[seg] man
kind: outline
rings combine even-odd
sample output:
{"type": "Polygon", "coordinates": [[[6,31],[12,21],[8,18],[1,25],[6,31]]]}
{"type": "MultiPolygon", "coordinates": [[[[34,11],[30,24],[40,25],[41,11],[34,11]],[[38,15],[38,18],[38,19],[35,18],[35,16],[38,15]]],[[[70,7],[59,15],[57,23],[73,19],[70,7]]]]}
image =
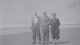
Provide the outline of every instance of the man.
{"type": "Polygon", "coordinates": [[[60,37],[59,38],[60,29],[59,31],[60,22],[58,18],[56,18],[56,13],[53,13],[51,14],[52,18],[50,22],[51,27],[51,31],[52,37],[55,43],[56,44],[58,40],[60,37]]]}
{"type": "Polygon", "coordinates": [[[47,12],[44,12],[42,17],[41,18],[40,25],[41,37],[42,45],[49,44],[49,17],[47,16],[47,12]]]}
{"type": "Polygon", "coordinates": [[[38,15],[37,16],[37,12],[36,12],[34,17],[32,17],[32,26],[31,26],[33,37],[32,35],[32,40],[33,40],[32,44],[35,44],[36,43],[36,39],[38,39],[38,43],[42,42],[41,41],[40,30],[40,19],[38,15]]]}

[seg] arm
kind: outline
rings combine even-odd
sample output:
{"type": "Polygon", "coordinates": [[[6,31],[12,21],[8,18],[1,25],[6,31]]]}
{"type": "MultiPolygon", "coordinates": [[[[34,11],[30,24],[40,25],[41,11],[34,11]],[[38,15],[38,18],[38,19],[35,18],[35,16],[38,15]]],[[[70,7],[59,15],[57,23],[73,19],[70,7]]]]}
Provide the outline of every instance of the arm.
{"type": "Polygon", "coordinates": [[[60,26],[60,22],[58,18],[57,21],[57,26],[60,26]]]}
{"type": "Polygon", "coordinates": [[[33,27],[33,18],[32,16],[31,23],[31,30],[33,27]]]}
{"type": "Polygon", "coordinates": [[[52,18],[51,20],[48,16],[48,24],[51,25],[52,25],[52,18]]]}

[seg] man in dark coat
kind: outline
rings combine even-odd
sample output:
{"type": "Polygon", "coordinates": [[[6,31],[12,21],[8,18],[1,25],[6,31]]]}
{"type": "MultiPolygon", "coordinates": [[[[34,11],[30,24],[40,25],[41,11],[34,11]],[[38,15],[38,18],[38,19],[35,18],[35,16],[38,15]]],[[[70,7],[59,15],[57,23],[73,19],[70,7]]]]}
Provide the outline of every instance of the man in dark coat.
{"type": "Polygon", "coordinates": [[[52,19],[50,20],[51,30],[52,37],[56,44],[58,40],[60,38],[59,34],[60,32],[59,28],[60,24],[60,22],[58,18],[56,18],[56,13],[52,13],[51,16],[52,14],[52,19]]]}
{"type": "Polygon", "coordinates": [[[31,43],[35,44],[36,43],[36,39],[38,39],[38,43],[42,42],[41,41],[40,28],[40,19],[38,15],[37,14],[36,12],[34,17],[32,17],[32,27],[31,25],[32,33],[33,34],[32,37],[33,42],[31,43]]]}
{"type": "Polygon", "coordinates": [[[40,25],[41,37],[42,45],[49,44],[49,17],[48,17],[46,12],[44,12],[42,18],[41,16],[40,20],[41,18],[40,25]]]}

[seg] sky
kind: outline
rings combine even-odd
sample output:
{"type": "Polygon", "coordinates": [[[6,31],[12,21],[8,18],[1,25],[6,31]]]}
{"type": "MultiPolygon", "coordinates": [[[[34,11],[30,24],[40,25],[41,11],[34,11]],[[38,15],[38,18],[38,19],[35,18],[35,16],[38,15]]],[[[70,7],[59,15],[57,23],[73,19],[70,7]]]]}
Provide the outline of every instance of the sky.
{"type": "Polygon", "coordinates": [[[60,20],[61,23],[64,24],[71,23],[69,24],[74,23],[80,23],[80,0],[0,0],[0,25],[7,24],[31,24],[31,18],[34,14],[34,12],[37,12],[39,16],[44,14],[42,13],[45,11],[46,11],[48,16],[51,16],[49,15],[53,12],[55,12],[57,16],[60,20]]]}

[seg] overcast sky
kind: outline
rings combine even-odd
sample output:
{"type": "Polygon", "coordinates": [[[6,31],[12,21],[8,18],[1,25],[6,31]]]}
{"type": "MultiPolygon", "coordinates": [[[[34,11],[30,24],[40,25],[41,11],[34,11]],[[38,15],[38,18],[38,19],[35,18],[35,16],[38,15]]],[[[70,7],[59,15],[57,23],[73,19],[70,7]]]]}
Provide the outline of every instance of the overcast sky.
{"type": "Polygon", "coordinates": [[[0,24],[26,24],[24,23],[29,24],[32,22],[30,21],[32,16],[33,16],[35,11],[38,12],[38,15],[42,15],[43,11],[47,11],[49,16],[50,16],[51,12],[56,12],[58,18],[60,19],[61,23],[67,23],[80,22],[80,7],[79,3],[80,5],[80,0],[0,0],[0,19],[1,23],[0,24]]]}

